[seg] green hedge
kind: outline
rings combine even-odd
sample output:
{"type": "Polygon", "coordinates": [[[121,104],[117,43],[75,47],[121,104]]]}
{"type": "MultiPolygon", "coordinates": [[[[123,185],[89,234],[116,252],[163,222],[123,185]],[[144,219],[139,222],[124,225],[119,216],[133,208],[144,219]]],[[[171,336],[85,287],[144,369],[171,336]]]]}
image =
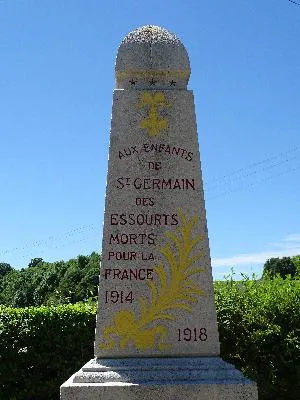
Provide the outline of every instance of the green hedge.
{"type": "Polygon", "coordinates": [[[0,307],[0,400],[50,400],[59,399],[59,386],[86,362],[93,357],[93,345],[95,330],[95,306],[88,306],[78,304],[53,307],[46,307],[17,309],[0,307]]]}
{"type": "Polygon", "coordinates": [[[252,280],[246,279],[242,282],[228,281],[215,283],[215,292],[221,347],[221,354],[224,359],[232,363],[258,384],[260,400],[293,400],[300,399],[300,280],[284,279],[278,277],[272,280],[252,280]]]}
{"type": "MultiPolygon", "coordinates": [[[[295,400],[300,398],[300,281],[277,278],[271,281],[252,281],[246,279],[242,282],[215,282],[215,289],[221,345],[221,354],[224,359],[233,363],[249,377],[259,382],[259,400],[295,400]]],[[[0,400],[59,400],[59,386],[85,363],[93,357],[93,347],[96,309],[94,305],[77,304],[64,306],[16,309],[0,306],[0,400]]]]}

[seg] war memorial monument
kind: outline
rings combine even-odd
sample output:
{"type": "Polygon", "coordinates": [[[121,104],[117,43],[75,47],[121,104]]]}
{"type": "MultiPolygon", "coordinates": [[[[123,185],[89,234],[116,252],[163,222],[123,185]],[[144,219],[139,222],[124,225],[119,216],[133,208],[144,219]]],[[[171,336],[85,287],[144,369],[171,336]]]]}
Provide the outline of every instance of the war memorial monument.
{"type": "Polygon", "coordinates": [[[115,68],[116,82],[113,99],[101,266],[94,357],[61,386],[61,400],[176,400],[180,399],[199,400],[257,400],[257,385],[246,378],[230,364],[221,359],[214,297],[210,255],[193,94],[187,87],[191,71],[187,51],[175,35],[158,26],[144,26],[130,33],[123,40],[118,51],[115,68]]]}

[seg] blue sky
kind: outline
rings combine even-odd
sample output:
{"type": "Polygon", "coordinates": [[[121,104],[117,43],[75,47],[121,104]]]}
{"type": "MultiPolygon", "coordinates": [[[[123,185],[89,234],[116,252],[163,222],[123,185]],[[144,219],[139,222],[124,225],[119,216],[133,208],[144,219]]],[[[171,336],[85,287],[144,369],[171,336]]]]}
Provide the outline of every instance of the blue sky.
{"type": "Polygon", "coordinates": [[[300,26],[300,7],[288,0],[176,1],[158,1],[34,0],[1,0],[0,5],[0,183],[1,187],[0,208],[0,260],[19,268],[27,266],[31,258],[40,257],[47,261],[65,259],[100,250],[102,230],[112,96],[114,85],[114,62],[119,43],[127,33],[139,26],[150,24],[162,26],[177,34],[188,50],[192,71],[189,87],[194,91],[203,171],[209,233],[214,277],[220,280],[233,266],[237,273],[261,273],[264,261],[269,257],[300,254],[300,55],[299,48],[300,26]]]}

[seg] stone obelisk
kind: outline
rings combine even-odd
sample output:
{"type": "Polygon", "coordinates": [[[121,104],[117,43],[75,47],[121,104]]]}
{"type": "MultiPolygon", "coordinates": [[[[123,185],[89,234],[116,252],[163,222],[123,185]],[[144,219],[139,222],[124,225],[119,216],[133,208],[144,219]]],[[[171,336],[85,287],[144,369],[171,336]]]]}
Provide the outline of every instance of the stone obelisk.
{"type": "Polygon", "coordinates": [[[129,33],[121,43],[116,60],[116,87],[113,97],[113,102],[101,268],[95,344],[95,357],[61,386],[61,399],[107,400],[156,399],[197,399],[206,400],[257,399],[256,385],[219,358],[219,341],[214,300],[211,265],[193,95],[187,88],[190,72],[189,58],[184,46],[175,35],[160,27],[146,26],[129,33]]]}

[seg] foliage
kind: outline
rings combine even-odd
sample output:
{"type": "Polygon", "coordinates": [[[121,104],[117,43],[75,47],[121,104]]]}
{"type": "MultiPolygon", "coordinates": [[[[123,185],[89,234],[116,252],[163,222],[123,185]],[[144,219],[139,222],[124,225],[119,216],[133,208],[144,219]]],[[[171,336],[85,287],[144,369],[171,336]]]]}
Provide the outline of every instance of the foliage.
{"type": "Polygon", "coordinates": [[[284,279],[278,276],[271,280],[250,280],[246,278],[241,282],[229,280],[225,282],[215,282],[215,292],[221,347],[221,355],[228,361],[234,364],[248,376],[258,383],[260,400],[294,400],[299,397],[300,389],[300,281],[289,278],[284,279]]]}
{"type": "Polygon", "coordinates": [[[43,262],[43,259],[41,258],[33,258],[35,259],[31,259],[31,261],[28,265],[28,268],[31,268],[37,266],[38,264],[43,262]]]}
{"type": "Polygon", "coordinates": [[[4,275],[5,275],[9,272],[13,270],[13,269],[10,264],[6,263],[0,263],[0,278],[4,277],[4,275]]]}
{"type": "MultiPolygon", "coordinates": [[[[30,267],[20,270],[16,270],[6,263],[0,263],[0,304],[16,307],[38,306],[44,304],[49,306],[25,308],[11,308],[0,305],[0,399],[19,400],[54,400],[59,398],[59,385],[93,356],[94,327],[96,306],[92,304],[65,304],[95,298],[97,294],[100,256],[94,252],[89,256],[80,256],[65,262],[48,263],[44,261],[33,262],[30,267]]],[[[290,258],[268,260],[264,278],[273,278],[258,280],[245,278],[241,283],[231,280],[215,282],[215,294],[221,345],[221,356],[241,370],[250,378],[258,383],[260,400],[293,400],[299,397],[300,383],[300,255],[290,258]]],[[[164,276],[159,269],[161,275],[160,279],[164,282],[164,276]]]]}
{"type": "Polygon", "coordinates": [[[46,305],[55,305],[78,302],[97,295],[99,275],[100,255],[93,252],[90,256],[79,256],[66,262],[62,261],[50,263],[44,261],[40,258],[36,258],[31,261],[28,268],[17,270],[12,269],[6,273],[0,281],[0,304],[13,307],[22,307],[46,305]]]}
{"type": "Polygon", "coordinates": [[[263,278],[274,278],[278,273],[284,279],[287,275],[291,275],[291,277],[294,277],[296,273],[296,267],[293,261],[290,257],[285,257],[281,258],[272,258],[266,261],[264,265],[263,272],[263,278]]]}
{"type": "MultiPolygon", "coordinates": [[[[97,296],[99,276],[100,255],[95,252],[88,256],[80,255],[75,259],[71,259],[68,261],[60,261],[52,263],[46,262],[41,258],[35,258],[31,260],[28,267],[20,270],[16,270],[6,263],[0,263],[0,304],[12,307],[23,307],[47,305],[55,305],[73,303],[97,296]]],[[[273,278],[278,273],[284,278],[289,274],[295,279],[300,279],[300,256],[296,256],[291,258],[285,257],[281,259],[277,258],[272,258],[265,263],[263,278],[273,278]]]]}
{"type": "MultiPolygon", "coordinates": [[[[284,279],[277,276],[272,280],[250,280],[246,277],[241,283],[232,280],[215,282],[215,294],[221,345],[221,356],[233,364],[258,383],[260,400],[294,400],[299,397],[300,387],[300,280],[284,279]]],[[[59,386],[93,357],[93,348],[96,306],[92,304],[81,304],[32,308],[14,309],[0,306],[0,398],[12,400],[59,400],[59,386]]]]}
{"type": "Polygon", "coordinates": [[[0,371],[0,398],[12,400],[59,400],[59,386],[86,362],[93,357],[93,346],[95,323],[95,306],[77,304],[75,305],[66,305],[55,307],[49,307],[14,309],[0,306],[0,352],[1,356],[0,371]]]}
{"type": "Polygon", "coordinates": [[[292,256],[292,261],[294,264],[296,268],[296,276],[299,280],[300,276],[300,255],[298,255],[293,257],[292,256]]]}

